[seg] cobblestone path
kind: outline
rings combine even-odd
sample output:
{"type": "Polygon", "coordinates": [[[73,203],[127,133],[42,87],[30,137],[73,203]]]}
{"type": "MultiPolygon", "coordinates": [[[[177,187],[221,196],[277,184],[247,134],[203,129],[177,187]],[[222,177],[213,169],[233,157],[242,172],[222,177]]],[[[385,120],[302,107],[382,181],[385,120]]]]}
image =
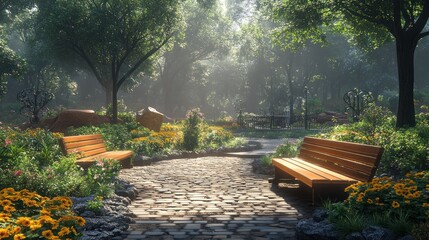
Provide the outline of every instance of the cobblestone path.
{"type": "Polygon", "coordinates": [[[123,170],[120,177],[134,183],[140,193],[136,200],[130,205],[130,209],[137,216],[127,232],[123,233],[123,239],[285,239],[295,239],[295,226],[298,220],[304,215],[300,210],[298,200],[285,200],[285,196],[272,191],[265,175],[255,175],[251,169],[251,159],[244,159],[232,157],[206,157],[202,158],[166,160],[150,165],[123,170]]]}

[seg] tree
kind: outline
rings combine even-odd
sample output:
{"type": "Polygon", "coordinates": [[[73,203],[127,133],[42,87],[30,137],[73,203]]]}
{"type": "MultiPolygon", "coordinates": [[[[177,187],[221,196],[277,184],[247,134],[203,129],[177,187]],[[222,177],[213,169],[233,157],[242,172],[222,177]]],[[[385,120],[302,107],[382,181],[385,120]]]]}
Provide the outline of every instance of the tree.
{"type": "Polygon", "coordinates": [[[25,69],[25,61],[21,58],[12,50],[9,47],[4,39],[6,38],[4,31],[5,25],[13,21],[13,16],[18,13],[23,9],[31,5],[31,1],[27,0],[0,0],[0,65],[0,97],[4,95],[6,91],[6,87],[7,83],[6,78],[10,76],[17,76],[23,73],[25,69]]]}
{"type": "Polygon", "coordinates": [[[396,45],[396,52],[399,88],[399,98],[396,127],[415,127],[414,93],[414,53],[419,40],[429,34],[425,29],[429,16],[429,0],[315,0],[288,0],[284,1],[277,0],[264,3],[274,12],[278,19],[282,19],[284,23],[282,33],[291,41],[304,41],[308,39],[324,40],[324,30],[335,29],[349,36],[351,40],[363,46],[373,49],[390,40],[394,40],[396,45]]]}
{"type": "Polygon", "coordinates": [[[192,71],[195,70],[194,65],[199,62],[203,61],[207,61],[224,55],[228,52],[231,32],[230,29],[230,22],[222,14],[217,1],[197,2],[190,0],[185,5],[188,10],[185,15],[186,28],[183,33],[183,38],[176,38],[173,46],[170,51],[166,51],[163,57],[163,66],[160,66],[160,82],[162,86],[164,101],[164,110],[166,114],[171,115],[177,114],[178,102],[184,102],[179,100],[181,96],[189,94],[183,94],[181,90],[186,89],[186,85],[192,78],[192,71]]]}
{"type": "Polygon", "coordinates": [[[172,0],[95,0],[91,1],[69,0],[61,0],[45,1],[41,0],[38,5],[39,14],[38,23],[40,36],[48,41],[53,46],[53,50],[62,55],[70,53],[83,61],[98,81],[106,89],[106,101],[112,103],[112,122],[117,123],[117,94],[121,86],[150,64],[152,56],[157,53],[159,49],[165,45],[172,36],[180,19],[180,1],[172,0]]]}
{"type": "Polygon", "coordinates": [[[4,95],[6,91],[6,77],[11,76],[18,76],[24,71],[25,67],[25,61],[23,60],[15,54],[15,52],[10,49],[3,40],[0,39],[0,97],[4,95]]]}

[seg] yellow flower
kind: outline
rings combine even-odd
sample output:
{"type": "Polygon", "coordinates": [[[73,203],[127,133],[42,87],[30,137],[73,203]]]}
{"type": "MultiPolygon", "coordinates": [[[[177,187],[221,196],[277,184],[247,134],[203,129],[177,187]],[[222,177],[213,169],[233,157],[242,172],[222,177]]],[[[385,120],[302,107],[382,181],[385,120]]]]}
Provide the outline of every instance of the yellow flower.
{"type": "Polygon", "coordinates": [[[37,208],[37,202],[33,200],[27,199],[23,199],[24,204],[29,207],[31,207],[36,206],[37,208]]]}
{"type": "Polygon", "coordinates": [[[26,227],[30,226],[31,222],[31,218],[27,217],[19,217],[16,222],[17,225],[21,225],[25,227],[26,227]]]}
{"type": "Polygon", "coordinates": [[[17,226],[19,227],[14,227],[12,231],[13,234],[17,234],[17,233],[21,232],[21,227],[17,226]]]}
{"type": "Polygon", "coordinates": [[[10,236],[10,233],[8,229],[4,228],[0,228],[0,239],[7,238],[10,236]]]}
{"type": "Polygon", "coordinates": [[[423,202],[422,207],[429,207],[429,203],[424,203],[423,202]]]}
{"type": "Polygon", "coordinates": [[[62,227],[59,233],[57,234],[61,237],[62,237],[66,235],[70,234],[71,230],[67,227],[62,227]]]}
{"type": "Polygon", "coordinates": [[[394,189],[402,189],[406,186],[402,183],[397,183],[394,185],[394,189]]]}
{"type": "Polygon", "coordinates": [[[0,204],[2,206],[7,206],[12,204],[12,202],[10,200],[6,199],[5,199],[1,201],[0,204]]]}
{"type": "Polygon", "coordinates": [[[32,220],[34,221],[31,221],[30,225],[30,229],[34,231],[35,230],[41,228],[42,226],[41,222],[37,220],[32,220]]]}
{"type": "Polygon", "coordinates": [[[395,192],[398,196],[402,196],[404,193],[402,189],[395,189],[395,192]]]}
{"type": "Polygon", "coordinates": [[[399,208],[400,206],[400,205],[397,201],[393,201],[392,203],[392,207],[395,208],[399,208]]]}
{"type": "Polygon", "coordinates": [[[373,202],[373,200],[371,199],[367,199],[367,203],[370,204],[374,203],[373,202]]]}
{"type": "Polygon", "coordinates": [[[46,238],[47,239],[52,239],[52,238],[54,235],[52,231],[50,230],[46,230],[42,232],[42,236],[46,238]]]}
{"type": "Polygon", "coordinates": [[[17,211],[16,210],[13,206],[7,205],[3,207],[3,211],[5,212],[9,212],[9,213],[13,212],[17,211]]]}
{"type": "Polygon", "coordinates": [[[26,238],[24,234],[18,234],[14,235],[14,240],[21,240],[26,238]]]}
{"type": "Polygon", "coordinates": [[[414,191],[413,197],[415,198],[419,198],[421,194],[421,192],[420,191],[416,191],[415,193],[414,191]]]}
{"type": "Polygon", "coordinates": [[[81,217],[77,217],[77,221],[80,226],[84,226],[86,222],[86,220],[85,219],[81,217]]]}

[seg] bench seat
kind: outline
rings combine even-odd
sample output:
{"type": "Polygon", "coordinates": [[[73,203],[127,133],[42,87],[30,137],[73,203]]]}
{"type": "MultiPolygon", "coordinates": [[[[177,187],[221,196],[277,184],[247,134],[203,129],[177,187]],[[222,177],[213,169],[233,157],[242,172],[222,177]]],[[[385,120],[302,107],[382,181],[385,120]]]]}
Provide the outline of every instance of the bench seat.
{"type": "Polygon", "coordinates": [[[123,168],[132,168],[131,159],[134,155],[133,151],[126,150],[124,151],[107,151],[101,134],[94,134],[92,135],[88,135],[70,136],[64,137],[60,139],[60,145],[62,150],[65,155],[74,154],[78,156],[76,163],[83,168],[87,168],[92,165],[98,160],[105,159],[112,159],[120,161],[123,168]]]}
{"type": "Polygon", "coordinates": [[[287,173],[296,179],[311,187],[318,184],[352,184],[357,182],[357,180],[346,176],[342,174],[323,168],[315,164],[310,163],[298,158],[283,158],[281,159],[273,159],[273,165],[277,168],[287,173]]]}

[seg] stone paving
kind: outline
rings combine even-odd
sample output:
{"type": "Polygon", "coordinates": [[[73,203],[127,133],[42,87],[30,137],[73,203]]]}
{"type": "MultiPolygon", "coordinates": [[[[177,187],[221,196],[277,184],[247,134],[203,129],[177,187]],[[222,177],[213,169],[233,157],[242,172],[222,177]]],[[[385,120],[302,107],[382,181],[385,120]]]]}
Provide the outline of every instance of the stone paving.
{"type": "Polygon", "coordinates": [[[290,197],[287,191],[273,191],[267,180],[268,176],[254,174],[251,169],[252,159],[246,159],[234,157],[206,157],[202,158],[165,160],[151,165],[123,170],[120,177],[131,182],[139,189],[139,195],[129,208],[136,216],[128,231],[122,234],[123,239],[259,239],[295,239],[295,226],[298,219],[308,215],[310,208],[300,197],[290,197]]]}

